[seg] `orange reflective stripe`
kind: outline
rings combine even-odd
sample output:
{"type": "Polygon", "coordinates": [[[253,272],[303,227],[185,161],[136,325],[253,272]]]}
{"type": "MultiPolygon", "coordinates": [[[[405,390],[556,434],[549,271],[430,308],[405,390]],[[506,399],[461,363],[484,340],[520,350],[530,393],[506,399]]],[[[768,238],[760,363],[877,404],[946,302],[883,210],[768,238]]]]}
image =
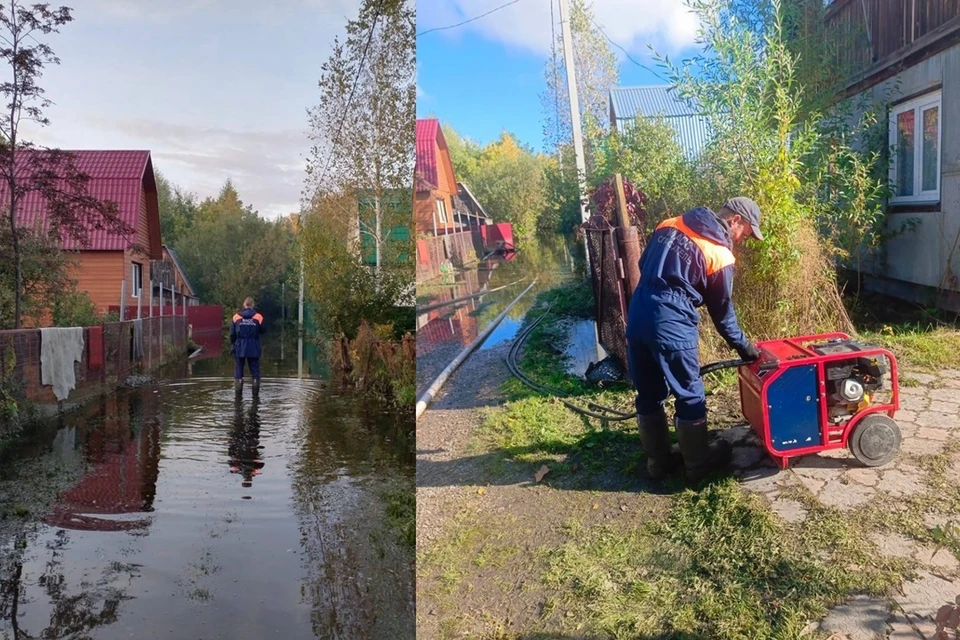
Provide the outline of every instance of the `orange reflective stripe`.
{"type": "Polygon", "coordinates": [[[237,322],[240,320],[242,320],[242,316],[238,314],[235,314],[233,317],[232,322],[236,323],[237,322]]]}
{"type": "Polygon", "coordinates": [[[262,324],[264,319],[262,315],[258,313],[253,316],[253,320],[257,321],[258,323],[262,324]]]}
{"type": "Polygon", "coordinates": [[[731,250],[708,239],[696,233],[683,222],[681,216],[665,220],[658,225],[657,229],[666,228],[673,228],[687,236],[701,251],[704,255],[708,276],[712,275],[718,271],[735,263],[735,258],[731,250]]]}

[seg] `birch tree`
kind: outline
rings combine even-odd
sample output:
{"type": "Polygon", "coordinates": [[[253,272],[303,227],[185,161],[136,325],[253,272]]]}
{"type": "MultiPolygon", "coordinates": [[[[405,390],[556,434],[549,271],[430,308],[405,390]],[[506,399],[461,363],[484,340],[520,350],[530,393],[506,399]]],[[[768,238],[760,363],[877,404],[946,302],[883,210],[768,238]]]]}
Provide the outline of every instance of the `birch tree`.
{"type": "MultiPolygon", "coordinates": [[[[357,18],[348,22],[345,41],[335,40],[331,57],[322,67],[319,104],[308,111],[310,132],[313,145],[308,162],[306,195],[311,202],[325,201],[329,196],[349,195],[370,208],[369,216],[362,212],[355,216],[354,257],[359,260],[362,241],[366,238],[375,255],[375,287],[383,287],[387,280],[413,283],[412,261],[400,259],[412,255],[412,242],[408,246],[397,237],[402,231],[407,238],[412,238],[412,193],[406,200],[410,206],[395,207],[398,194],[410,193],[414,162],[414,126],[416,114],[415,61],[415,13],[412,0],[364,0],[357,18]]],[[[396,288],[398,282],[391,282],[389,288],[396,288]]]]}

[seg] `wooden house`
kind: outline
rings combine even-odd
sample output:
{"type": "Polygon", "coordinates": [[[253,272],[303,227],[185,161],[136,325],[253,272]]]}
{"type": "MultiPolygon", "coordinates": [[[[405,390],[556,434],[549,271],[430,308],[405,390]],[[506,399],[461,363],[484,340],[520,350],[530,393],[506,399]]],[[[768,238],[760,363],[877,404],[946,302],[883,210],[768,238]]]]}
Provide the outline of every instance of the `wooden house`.
{"type": "MultiPolygon", "coordinates": [[[[62,239],[62,249],[76,252],[76,267],[72,275],[78,282],[78,288],[87,293],[100,312],[106,312],[110,306],[119,306],[123,291],[127,307],[135,307],[142,296],[149,295],[150,261],[162,261],[164,255],[161,239],[157,190],[150,151],[71,151],[78,169],[90,177],[86,191],[101,200],[115,202],[120,217],[130,229],[130,233],[120,234],[91,228],[86,244],[68,236],[62,239]]],[[[17,223],[23,227],[48,228],[46,201],[36,192],[29,192],[18,202],[17,223]]],[[[20,153],[48,153],[43,150],[20,153]]]]}
{"type": "Polygon", "coordinates": [[[899,230],[905,221],[920,221],[915,230],[898,233],[885,243],[885,259],[871,267],[865,283],[869,289],[924,303],[934,302],[945,308],[960,310],[960,109],[960,0],[826,0],[827,8],[823,19],[831,36],[841,41],[838,63],[853,71],[838,97],[854,105],[864,103],[881,107],[887,116],[887,156],[892,194],[887,203],[887,223],[891,231],[899,230]]]}
{"type": "Polygon", "coordinates": [[[416,151],[414,208],[417,235],[442,235],[460,230],[461,226],[455,219],[455,201],[458,197],[458,187],[449,150],[438,119],[422,119],[416,121],[416,151]]]}

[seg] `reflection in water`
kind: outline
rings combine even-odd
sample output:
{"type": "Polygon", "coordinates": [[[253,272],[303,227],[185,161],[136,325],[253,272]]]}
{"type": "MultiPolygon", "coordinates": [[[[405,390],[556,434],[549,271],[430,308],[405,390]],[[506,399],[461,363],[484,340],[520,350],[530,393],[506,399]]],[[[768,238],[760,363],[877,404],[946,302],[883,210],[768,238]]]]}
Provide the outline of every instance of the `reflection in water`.
{"type": "Polygon", "coordinates": [[[463,347],[472,343],[533,279],[537,277],[537,284],[511,311],[483,345],[488,348],[513,338],[524,316],[534,303],[539,293],[583,275],[583,247],[559,235],[522,243],[514,261],[491,259],[458,271],[444,279],[439,279],[417,286],[418,304],[422,309],[479,293],[483,295],[419,313],[417,321],[417,376],[418,394],[442,371],[463,347]],[[523,281],[503,289],[497,289],[518,280],[523,281]]]}
{"type": "Polygon", "coordinates": [[[231,473],[241,473],[243,478],[242,486],[251,487],[253,477],[260,474],[265,464],[260,455],[260,426],[258,413],[259,399],[252,399],[248,413],[245,417],[242,399],[237,399],[235,403],[234,428],[231,437],[229,449],[229,463],[231,473]]]}
{"type": "MultiPolygon", "coordinates": [[[[413,549],[403,541],[390,517],[392,495],[413,491],[412,418],[327,392],[318,380],[287,378],[264,379],[258,403],[247,397],[237,403],[230,378],[218,376],[173,381],[157,386],[115,393],[90,410],[72,417],[23,463],[36,461],[37,469],[56,469],[79,457],[86,467],[39,527],[21,527],[15,536],[0,535],[0,638],[351,638],[414,638],[413,549]]],[[[197,369],[225,367],[230,363],[200,362],[197,369]]]]}

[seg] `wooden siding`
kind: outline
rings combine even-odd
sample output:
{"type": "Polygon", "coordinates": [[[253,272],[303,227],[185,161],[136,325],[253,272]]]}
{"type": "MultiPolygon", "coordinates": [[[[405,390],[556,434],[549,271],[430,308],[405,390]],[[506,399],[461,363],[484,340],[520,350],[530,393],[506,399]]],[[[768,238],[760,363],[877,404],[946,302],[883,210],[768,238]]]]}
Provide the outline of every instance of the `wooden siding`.
{"type": "Polygon", "coordinates": [[[450,195],[438,190],[432,190],[428,192],[417,193],[415,200],[416,231],[417,235],[434,235],[434,218],[436,214],[437,200],[444,199],[447,215],[447,224],[442,224],[437,216],[436,229],[438,234],[457,230],[460,226],[454,222],[453,217],[452,199],[450,195]]]}
{"type": "Polygon", "coordinates": [[[839,63],[850,68],[855,74],[876,66],[881,67],[906,48],[960,17],[960,0],[836,0],[826,15],[827,26],[835,32],[831,36],[847,44],[838,48],[839,63]]]}
{"type": "Polygon", "coordinates": [[[118,304],[120,297],[120,287],[123,279],[124,259],[123,251],[84,251],[77,254],[76,259],[77,266],[72,271],[72,277],[78,281],[78,289],[87,293],[100,312],[106,312],[109,306],[118,304]]]}

